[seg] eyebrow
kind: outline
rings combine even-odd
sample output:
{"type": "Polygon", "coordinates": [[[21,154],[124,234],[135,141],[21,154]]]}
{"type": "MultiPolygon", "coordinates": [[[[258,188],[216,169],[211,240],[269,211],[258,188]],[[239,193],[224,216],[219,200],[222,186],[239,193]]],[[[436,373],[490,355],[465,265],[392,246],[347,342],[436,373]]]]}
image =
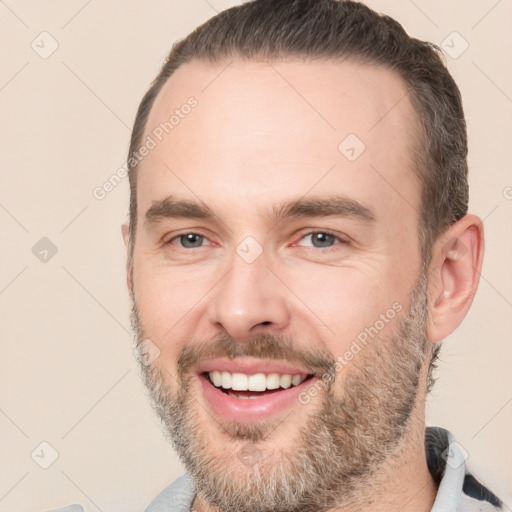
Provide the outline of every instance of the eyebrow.
{"type": "Polygon", "coordinates": [[[168,218],[186,218],[212,220],[215,216],[211,209],[204,205],[189,200],[177,199],[171,195],[161,200],[153,202],[152,206],[148,209],[145,215],[145,220],[146,224],[152,224],[168,218]]]}
{"type": "Polygon", "coordinates": [[[277,207],[273,207],[269,216],[269,220],[275,224],[285,219],[294,219],[312,217],[333,217],[352,218],[363,221],[367,223],[372,223],[376,221],[375,215],[371,209],[352,199],[345,196],[335,195],[318,198],[301,198],[297,200],[283,203],[277,207]]]}
{"type": "MultiPolygon", "coordinates": [[[[376,218],[372,210],[353,199],[344,196],[332,195],[324,198],[303,198],[282,203],[271,208],[267,215],[267,219],[271,224],[276,224],[285,219],[295,219],[313,217],[332,217],[353,218],[368,223],[376,222],[376,218]]],[[[207,205],[184,199],[178,199],[173,196],[169,196],[163,199],[154,202],[145,215],[145,222],[149,225],[170,218],[180,218],[213,220],[217,217],[207,205]]]]}

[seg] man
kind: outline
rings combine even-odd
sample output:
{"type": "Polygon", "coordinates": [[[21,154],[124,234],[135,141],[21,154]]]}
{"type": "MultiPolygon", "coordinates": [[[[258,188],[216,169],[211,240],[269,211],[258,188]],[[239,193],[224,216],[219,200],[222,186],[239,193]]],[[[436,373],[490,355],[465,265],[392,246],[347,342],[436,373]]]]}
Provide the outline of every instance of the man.
{"type": "Polygon", "coordinates": [[[501,510],[501,501],[467,471],[463,451],[447,430],[425,427],[425,404],[440,343],[464,319],[476,292],[483,254],[482,220],[467,213],[468,200],[465,123],[459,91],[433,46],[408,37],[398,23],[355,2],[332,0],[258,0],[221,12],[176,45],[140,105],[132,136],[129,158],[131,195],[130,222],[122,227],[128,251],[128,284],[133,301],[132,319],[141,355],[141,368],[155,408],[188,472],[157,497],[146,511],[382,511],[501,510]]]}

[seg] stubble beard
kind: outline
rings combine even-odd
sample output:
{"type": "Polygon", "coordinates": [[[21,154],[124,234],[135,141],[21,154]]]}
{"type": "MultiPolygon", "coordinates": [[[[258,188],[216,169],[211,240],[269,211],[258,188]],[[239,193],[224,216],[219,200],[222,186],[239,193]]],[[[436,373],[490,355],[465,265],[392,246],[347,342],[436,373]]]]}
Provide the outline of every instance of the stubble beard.
{"type": "MultiPolygon", "coordinates": [[[[303,423],[296,440],[287,443],[290,447],[260,458],[255,464],[244,466],[234,453],[241,447],[255,454],[265,454],[265,444],[286,431],[286,424],[293,421],[293,412],[280,424],[269,422],[250,424],[222,423],[218,421],[218,435],[216,439],[206,439],[204,424],[206,413],[191,394],[192,382],[188,369],[205,355],[237,357],[243,355],[289,360],[301,360],[302,364],[319,370],[333,368],[335,361],[332,355],[317,350],[298,351],[291,340],[271,335],[260,336],[251,343],[241,344],[224,335],[208,343],[187,345],[178,358],[178,383],[157,364],[139,365],[154,408],[161,420],[169,437],[203,501],[223,512],[323,512],[337,508],[371,503],[369,484],[384,462],[389,463],[398,458],[406,440],[420,385],[420,372],[433,348],[426,338],[427,306],[426,279],[424,275],[411,293],[411,305],[393,334],[386,337],[375,337],[340,373],[335,381],[329,381],[322,387],[320,403],[308,405],[316,408],[303,423]],[[216,454],[211,448],[224,439],[227,445],[216,454]],[[341,377],[342,384],[334,388],[341,377]]],[[[135,303],[132,312],[132,323],[139,343],[146,337],[135,303]]],[[[208,421],[213,424],[214,420],[208,416],[208,421]]]]}

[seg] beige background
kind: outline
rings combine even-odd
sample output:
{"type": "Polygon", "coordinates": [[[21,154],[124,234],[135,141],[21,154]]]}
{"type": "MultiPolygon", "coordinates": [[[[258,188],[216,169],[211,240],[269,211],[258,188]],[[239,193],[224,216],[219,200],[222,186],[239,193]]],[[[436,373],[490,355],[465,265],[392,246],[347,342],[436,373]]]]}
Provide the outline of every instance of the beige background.
{"type": "MultiPolygon", "coordinates": [[[[128,184],[125,180],[100,201],[92,195],[125,161],[131,125],[140,99],[159,68],[172,42],[223,8],[237,3],[229,0],[154,0],[149,2],[81,0],[35,2],[10,0],[0,1],[0,44],[3,65],[0,70],[0,102],[3,122],[0,143],[2,182],[0,193],[1,254],[0,299],[2,338],[0,385],[0,511],[23,512],[41,511],[71,503],[82,503],[87,511],[140,512],[158,491],[183,471],[164,437],[146,399],[133,356],[120,227],[128,208],[128,184]],[[43,237],[49,238],[59,251],[43,262],[45,243],[32,253],[32,248],[43,237]],[[37,465],[51,462],[52,449],[40,442],[47,441],[59,455],[47,470],[37,465]],[[44,59],[39,55],[52,49],[52,37],[59,44],[56,52],[44,59]]],[[[486,220],[487,252],[482,279],[474,306],[462,327],[445,343],[438,383],[428,405],[428,422],[449,428],[467,452],[472,470],[512,507],[512,379],[511,375],[512,281],[512,187],[510,139],[512,131],[512,1],[372,0],[369,5],[398,19],[412,35],[440,44],[446,39],[453,56],[469,44],[464,54],[446,59],[461,88],[469,125],[472,211],[486,220]]]]}

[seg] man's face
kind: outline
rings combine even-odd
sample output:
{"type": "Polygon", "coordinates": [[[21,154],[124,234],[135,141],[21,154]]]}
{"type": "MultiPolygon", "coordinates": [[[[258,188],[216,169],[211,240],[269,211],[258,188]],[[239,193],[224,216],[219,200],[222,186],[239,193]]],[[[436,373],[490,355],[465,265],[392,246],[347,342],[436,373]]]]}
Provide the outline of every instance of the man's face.
{"type": "Polygon", "coordinates": [[[158,409],[186,465],[211,500],[223,503],[215,489],[226,496],[244,493],[238,511],[251,493],[270,489],[265,475],[297,482],[314,453],[337,457],[342,478],[335,485],[356,489],[356,481],[374,470],[391,448],[397,449],[417,398],[418,370],[424,358],[424,283],[419,286],[421,263],[418,236],[420,190],[412,159],[416,117],[401,79],[385,69],[351,63],[262,63],[236,61],[213,66],[197,62],[184,65],[171,77],[153,106],[144,137],[151,136],[157,143],[140,164],[137,187],[138,215],[133,267],[134,321],[140,339],[159,349],[158,357],[144,371],[158,409]],[[155,130],[193,96],[198,104],[166,134],[155,130]]]}

